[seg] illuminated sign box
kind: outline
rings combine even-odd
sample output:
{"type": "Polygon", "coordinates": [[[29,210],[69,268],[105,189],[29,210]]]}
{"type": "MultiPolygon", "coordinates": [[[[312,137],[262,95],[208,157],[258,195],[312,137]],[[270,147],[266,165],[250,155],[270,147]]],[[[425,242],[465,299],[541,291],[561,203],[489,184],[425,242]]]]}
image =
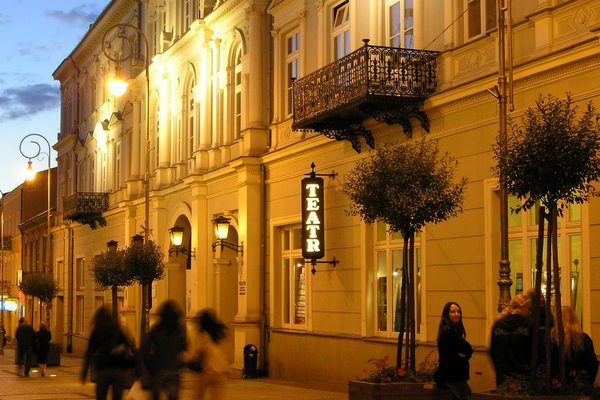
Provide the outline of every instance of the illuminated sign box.
{"type": "Polygon", "coordinates": [[[309,177],[302,180],[302,254],[305,259],[318,259],[324,257],[325,252],[324,245],[324,226],[323,179],[319,177],[309,177]]]}

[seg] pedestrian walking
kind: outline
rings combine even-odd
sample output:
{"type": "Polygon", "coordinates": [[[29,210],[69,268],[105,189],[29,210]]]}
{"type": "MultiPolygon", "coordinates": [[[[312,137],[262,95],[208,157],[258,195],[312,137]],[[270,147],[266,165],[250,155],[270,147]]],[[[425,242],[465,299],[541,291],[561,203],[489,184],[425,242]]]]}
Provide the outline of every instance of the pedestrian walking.
{"type": "Polygon", "coordinates": [[[21,317],[19,320],[19,325],[15,332],[15,338],[17,342],[17,349],[19,369],[20,371],[24,367],[23,374],[24,377],[29,377],[34,350],[35,340],[35,332],[32,326],[28,324],[25,317],[21,317]]]}
{"type": "Polygon", "coordinates": [[[192,369],[197,370],[199,375],[196,381],[196,388],[195,392],[198,400],[202,400],[206,398],[213,400],[220,400],[224,399],[224,392],[229,371],[230,364],[224,352],[220,346],[221,341],[225,338],[227,328],[217,317],[215,311],[211,309],[200,310],[194,320],[196,327],[191,332],[188,343],[188,349],[184,356],[184,360],[192,369]]]}
{"type": "Polygon", "coordinates": [[[112,388],[112,400],[122,400],[123,391],[129,379],[128,370],[135,368],[136,377],[139,377],[139,366],[137,362],[135,348],[126,335],[117,320],[113,318],[112,313],[108,307],[104,306],[97,309],[92,319],[92,328],[80,376],[81,382],[85,383],[90,366],[94,370],[96,385],[96,400],[106,400],[109,388],[112,388]]]}
{"type": "Polygon", "coordinates": [[[162,392],[166,392],[168,400],[178,400],[180,387],[180,370],[183,364],[183,353],[186,349],[186,334],[182,319],[183,314],[178,304],[171,299],[161,304],[158,311],[159,321],[153,326],[145,337],[141,350],[142,358],[151,378],[149,383],[153,400],[159,400],[162,392]]]}
{"type": "Polygon", "coordinates": [[[40,370],[41,376],[45,376],[46,369],[49,350],[52,337],[51,333],[45,323],[41,323],[39,330],[35,334],[35,350],[38,364],[40,370]]]}
{"type": "Polygon", "coordinates": [[[466,339],[466,333],[462,319],[462,308],[455,302],[447,302],[443,309],[439,326],[437,339],[439,358],[439,367],[436,373],[436,382],[440,382],[448,388],[453,394],[453,399],[460,400],[467,400],[471,399],[471,390],[468,384],[469,377],[469,360],[472,355],[472,348],[470,344],[466,339]]]}

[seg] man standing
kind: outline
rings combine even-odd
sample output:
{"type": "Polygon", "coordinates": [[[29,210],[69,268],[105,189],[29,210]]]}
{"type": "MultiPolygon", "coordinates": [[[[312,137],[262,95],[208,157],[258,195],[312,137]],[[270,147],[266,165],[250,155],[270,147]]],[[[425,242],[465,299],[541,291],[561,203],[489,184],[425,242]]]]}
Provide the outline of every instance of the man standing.
{"type": "Polygon", "coordinates": [[[19,369],[24,365],[24,376],[29,378],[29,375],[34,349],[35,332],[31,325],[28,325],[25,318],[21,317],[19,320],[19,325],[15,333],[15,337],[17,341],[17,346],[19,369]]]}

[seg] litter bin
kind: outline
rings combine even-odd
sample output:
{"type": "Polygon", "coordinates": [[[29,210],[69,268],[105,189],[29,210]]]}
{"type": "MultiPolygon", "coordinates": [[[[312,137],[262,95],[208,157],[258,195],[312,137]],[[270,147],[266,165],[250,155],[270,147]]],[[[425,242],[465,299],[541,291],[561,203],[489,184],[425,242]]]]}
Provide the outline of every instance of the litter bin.
{"type": "Polygon", "coordinates": [[[257,365],[257,348],[254,344],[249,344],[244,347],[243,351],[244,353],[244,368],[242,374],[242,378],[247,379],[258,378],[257,365]]]}

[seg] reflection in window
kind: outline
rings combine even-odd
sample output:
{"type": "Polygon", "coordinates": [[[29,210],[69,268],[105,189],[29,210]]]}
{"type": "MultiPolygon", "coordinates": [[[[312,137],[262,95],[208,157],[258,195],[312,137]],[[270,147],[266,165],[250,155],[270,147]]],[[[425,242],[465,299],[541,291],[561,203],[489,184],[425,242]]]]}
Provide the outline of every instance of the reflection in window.
{"type": "MultiPolygon", "coordinates": [[[[397,310],[402,282],[402,263],[403,241],[401,234],[397,232],[389,233],[385,224],[378,221],[375,225],[376,232],[375,257],[376,308],[376,328],[378,332],[390,334],[399,331],[399,325],[400,321],[397,314],[397,310]]],[[[416,328],[418,333],[421,322],[421,268],[420,235],[416,235],[415,240],[415,265],[417,270],[415,286],[416,328]]]]}
{"type": "Polygon", "coordinates": [[[306,322],[307,312],[307,267],[303,258],[301,246],[301,226],[285,227],[281,231],[281,240],[282,248],[281,255],[282,277],[281,281],[282,287],[282,296],[283,300],[282,309],[283,313],[282,317],[284,325],[297,326],[304,326],[306,322]]]}
{"type": "MultiPolygon", "coordinates": [[[[586,268],[582,263],[581,234],[581,204],[572,204],[564,209],[562,217],[558,218],[557,236],[559,265],[561,269],[562,288],[568,288],[567,292],[563,290],[563,304],[569,304],[574,307],[581,324],[583,317],[582,290],[582,268],[586,268]]],[[[535,287],[535,271],[539,210],[539,204],[527,211],[522,211],[518,214],[509,212],[509,253],[512,281],[511,296],[535,287]]],[[[542,272],[542,291],[545,292],[546,282],[545,252],[548,242],[544,239],[544,248],[542,272]]],[[[519,204],[519,200],[514,196],[509,196],[508,203],[510,208],[514,208],[519,204]]]]}

